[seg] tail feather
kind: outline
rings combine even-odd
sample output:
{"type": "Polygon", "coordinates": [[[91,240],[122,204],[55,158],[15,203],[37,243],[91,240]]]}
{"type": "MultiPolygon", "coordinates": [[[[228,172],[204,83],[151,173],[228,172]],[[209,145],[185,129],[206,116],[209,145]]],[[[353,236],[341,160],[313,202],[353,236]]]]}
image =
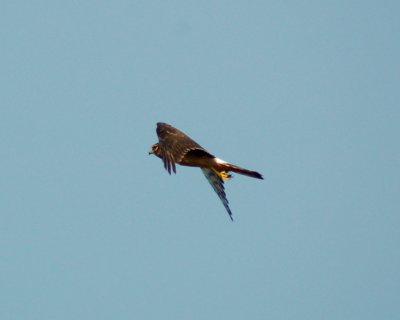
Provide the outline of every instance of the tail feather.
{"type": "Polygon", "coordinates": [[[263,179],[263,177],[260,173],[246,169],[227,163],[224,165],[226,171],[230,171],[244,175],[255,178],[259,179],[263,179]]]}

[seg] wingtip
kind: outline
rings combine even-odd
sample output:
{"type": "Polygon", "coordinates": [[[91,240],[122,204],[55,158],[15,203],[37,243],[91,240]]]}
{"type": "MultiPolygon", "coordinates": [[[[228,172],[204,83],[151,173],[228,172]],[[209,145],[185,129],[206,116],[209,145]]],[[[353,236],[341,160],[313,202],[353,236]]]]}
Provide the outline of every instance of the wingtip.
{"type": "Polygon", "coordinates": [[[253,177],[259,179],[264,180],[264,178],[262,174],[256,171],[254,171],[253,174],[254,174],[253,177]]]}
{"type": "Polygon", "coordinates": [[[255,178],[259,179],[264,180],[264,179],[263,175],[256,171],[253,171],[251,175],[254,179],[255,178]]]}

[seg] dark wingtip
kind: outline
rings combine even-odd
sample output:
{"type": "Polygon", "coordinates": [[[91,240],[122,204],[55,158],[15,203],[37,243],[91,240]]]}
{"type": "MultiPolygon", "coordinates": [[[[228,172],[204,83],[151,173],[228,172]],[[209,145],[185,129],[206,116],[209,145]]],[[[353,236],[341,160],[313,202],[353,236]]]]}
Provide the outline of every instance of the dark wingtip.
{"type": "Polygon", "coordinates": [[[229,207],[230,206],[226,207],[227,212],[228,212],[229,217],[233,223],[233,221],[234,221],[232,212],[229,207]]]}
{"type": "Polygon", "coordinates": [[[261,179],[263,180],[264,178],[261,174],[257,172],[253,172],[253,175],[252,175],[254,178],[261,179]]]}

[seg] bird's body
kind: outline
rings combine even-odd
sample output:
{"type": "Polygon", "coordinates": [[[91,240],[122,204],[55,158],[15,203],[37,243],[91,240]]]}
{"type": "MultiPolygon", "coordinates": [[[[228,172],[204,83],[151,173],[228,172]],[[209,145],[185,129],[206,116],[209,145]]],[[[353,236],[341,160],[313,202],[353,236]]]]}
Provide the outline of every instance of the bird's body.
{"type": "Polygon", "coordinates": [[[233,165],[214,156],[185,134],[172,126],[168,124],[159,122],[157,125],[157,134],[159,138],[159,142],[152,145],[150,152],[163,160],[165,169],[171,174],[171,170],[176,174],[176,164],[193,167],[200,167],[207,179],[222,201],[232,220],[232,215],[224,189],[224,180],[231,178],[230,171],[256,178],[263,179],[262,175],[258,172],[249,170],[233,165]]]}

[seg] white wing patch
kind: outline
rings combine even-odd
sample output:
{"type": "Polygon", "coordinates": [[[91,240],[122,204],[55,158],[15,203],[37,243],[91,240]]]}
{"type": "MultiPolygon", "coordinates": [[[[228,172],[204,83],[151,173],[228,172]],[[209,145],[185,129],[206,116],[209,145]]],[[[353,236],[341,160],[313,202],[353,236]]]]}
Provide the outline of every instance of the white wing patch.
{"type": "Polygon", "coordinates": [[[227,164],[227,162],[221,159],[216,157],[215,160],[218,164],[227,164]]]}
{"type": "MultiPolygon", "coordinates": [[[[224,182],[222,178],[218,176],[218,175],[214,170],[206,168],[201,168],[202,171],[205,176],[212,187],[219,197],[227,211],[231,220],[233,221],[232,214],[232,213],[229,207],[229,203],[226,196],[224,186],[224,182]]],[[[217,158],[216,158],[218,162],[218,160],[223,161],[217,158]]]]}

